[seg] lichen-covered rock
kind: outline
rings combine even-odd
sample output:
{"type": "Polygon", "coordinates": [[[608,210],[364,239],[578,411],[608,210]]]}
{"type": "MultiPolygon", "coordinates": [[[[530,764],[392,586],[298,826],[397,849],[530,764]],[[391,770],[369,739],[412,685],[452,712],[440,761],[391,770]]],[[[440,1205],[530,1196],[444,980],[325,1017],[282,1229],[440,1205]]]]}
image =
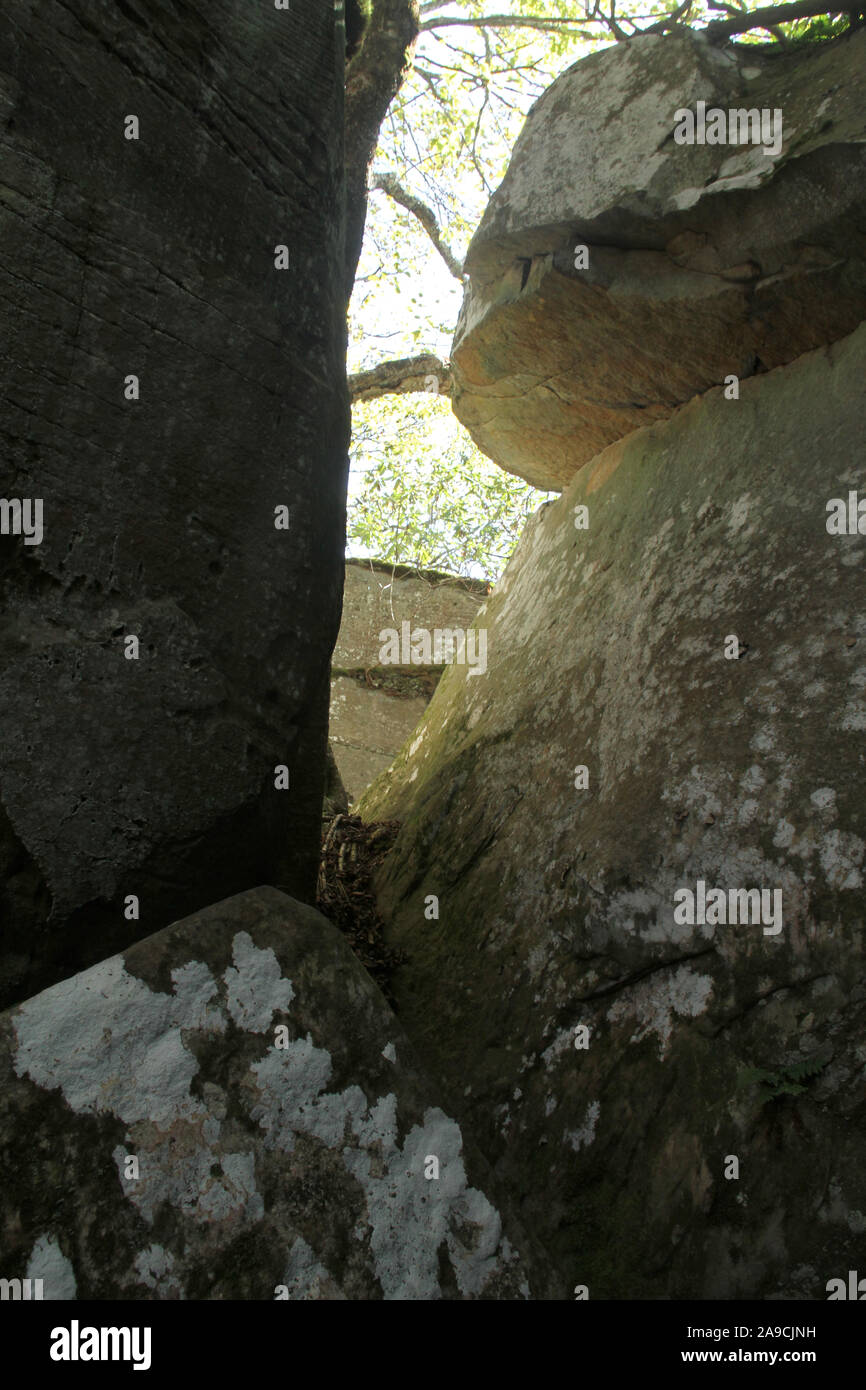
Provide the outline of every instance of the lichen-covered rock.
{"type": "Polygon", "coordinates": [[[42,1279],[44,1298],[231,1299],[462,1299],[543,1297],[548,1285],[544,1267],[533,1283],[488,1194],[488,1172],[434,1096],[398,1023],[339,933],[320,914],[270,888],[259,888],[207,909],[0,1015],[0,1197],[3,1277],[42,1279]]]}
{"type": "Polygon", "coordinates": [[[845,340],[745,382],[736,401],[717,388],[674,415],[609,447],[535,518],[477,623],[487,629],[487,675],[456,666],[446,673],[411,743],[359,803],[364,819],[399,818],[405,823],[381,872],[380,901],[389,944],[408,955],[391,982],[403,1024],[504,1183],[526,1195],[522,1214],[550,1250],[565,1289],[586,1284],[590,1297],[825,1297],[826,1282],[861,1266],[866,1218],[866,996],[864,949],[866,846],[866,504],[861,405],[866,361],[866,324],[845,340]],[[735,894],[735,923],[720,916],[720,901],[712,890],[735,894]]]}
{"type": "Polygon", "coordinates": [[[343,64],[333,7],[212,0],[120,7],[108,0],[72,0],[57,7],[7,0],[0,15],[0,116],[4,148],[0,208],[3,351],[0,357],[0,498],[42,500],[43,534],[38,544],[12,533],[0,535],[0,1003],[13,1002],[212,901],[265,881],[310,898],[315,886],[326,741],[328,661],[340,620],[348,410],[344,373],[342,128],[343,64]],[[289,789],[275,788],[276,766],[287,767],[289,789]]]}
{"type": "Polygon", "coordinates": [[[866,30],[830,45],[810,45],[787,54],[750,45],[713,47],[702,34],[686,31],[663,37],[648,35],[589,56],[571,67],[542,95],[527,118],[503,182],[492,198],[465,260],[470,279],[452,350],[454,412],[492,460],[541,487],[559,489],[599,450],[632,430],[668,416],[678,406],[733,374],[743,378],[846,335],[866,316],[866,103],[866,30]],[[724,135],[741,135],[740,118],[728,125],[729,111],[766,113],[769,143],[676,143],[677,111],[697,112],[700,102],[725,114],[724,135]]]}

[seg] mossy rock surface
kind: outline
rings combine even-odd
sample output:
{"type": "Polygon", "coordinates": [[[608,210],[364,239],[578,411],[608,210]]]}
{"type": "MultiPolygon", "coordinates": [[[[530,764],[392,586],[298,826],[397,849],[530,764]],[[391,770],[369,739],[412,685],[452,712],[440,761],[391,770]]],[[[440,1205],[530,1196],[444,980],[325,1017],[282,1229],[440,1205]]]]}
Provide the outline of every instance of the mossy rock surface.
{"type": "Polygon", "coordinates": [[[477,623],[487,629],[487,673],[449,668],[412,740],[359,804],[364,819],[403,822],[377,881],[387,940],[407,957],[391,979],[401,1020],[505,1183],[524,1197],[524,1213],[551,1253],[564,1291],[587,1283],[591,1297],[825,1297],[826,1282],[861,1264],[866,1217],[864,914],[866,671],[866,536],[828,534],[827,502],[865,488],[860,402],[866,361],[866,326],[845,340],[741,384],[739,400],[714,389],[671,417],[608,448],[535,517],[477,623]],[[781,931],[766,921],[691,925],[675,917],[680,889],[696,893],[699,879],[708,889],[781,891],[781,931]],[[803,1090],[766,1097],[738,1081],[748,1067],[801,1079],[803,1090]],[[827,1062],[802,1078],[800,1063],[813,1056],[827,1062]],[[589,1028],[589,1047],[574,1047],[580,1025],[589,1028]],[[724,1177],[730,1156],[739,1160],[739,1178],[724,1177]],[[735,635],[740,658],[724,656],[735,635]]]}

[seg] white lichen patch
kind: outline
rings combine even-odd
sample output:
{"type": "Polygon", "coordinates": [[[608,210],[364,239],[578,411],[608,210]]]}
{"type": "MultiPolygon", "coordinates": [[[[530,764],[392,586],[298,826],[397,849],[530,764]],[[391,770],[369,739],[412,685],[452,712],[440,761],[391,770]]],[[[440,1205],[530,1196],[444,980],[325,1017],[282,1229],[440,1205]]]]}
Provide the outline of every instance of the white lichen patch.
{"type": "MultiPolygon", "coordinates": [[[[275,1014],[288,1011],[294,994],[272,949],[259,949],[245,931],[233,940],[233,964],[223,973],[224,1006],[219,983],[201,961],[172,970],[173,994],[155,991],[127,971],[119,955],[21,1005],[14,1015],[16,1072],[47,1088],[59,1088],[75,1114],[113,1114],[127,1125],[126,1143],[114,1149],[119,1186],[150,1224],[165,1204],[206,1225],[229,1222],[234,1233],[262,1219],[264,1203],[257,1189],[255,1150],[241,1151],[223,1138],[227,1112],[225,1091],[211,1082],[193,1092],[199,1062],[187,1042],[192,1032],[225,1033],[229,1019],[248,1033],[267,1034],[275,1014]],[[129,1176],[131,1158],[137,1158],[137,1176],[129,1176]]],[[[368,1204],[364,1232],[385,1298],[439,1298],[439,1249],[447,1249],[459,1289],[467,1298],[481,1293],[492,1274],[503,1269],[500,1217],[483,1193],[467,1185],[459,1126],[436,1108],[399,1143],[396,1094],[390,1093],[370,1103],[358,1084],[330,1093],[331,1056],[307,1035],[282,1048],[271,1047],[251,1069],[253,1085],[251,1117],[264,1130],[264,1146],[293,1152],[297,1134],[312,1136],[340,1154],[348,1175],[362,1186],[368,1204]],[[439,1177],[424,1175],[429,1157],[438,1159],[439,1177]]],[[[294,1242],[285,1279],[296,1297],[309,1298],[328,1276],[303,1242],[294,1242]]],[[[140,1280],[169,1295],[180,1287],[169,1252],[154,1244],[135,1258],[140,1280]]],[[[40,1278],[48,1274],[58,1288],[75,1290],[72,1268],[54,1244],[41,1237],[31,1261],[40,1278]]],[[[396,1064],[396,1050],[390,1042],[381,1054],[396,1064]]]]}
{"type": "Polygon", "coordinates": [[[401,1148],[397,1143],[395,1118],[387,1110],[387,1125],[367,1137],[367,1145],[344,1150],[345,1164],[365,1189],[376,1273],[386,1299],[435,1299],[439,1297],[438,1251],[444,1240],[461,1294],[468,1297],[477,1296],[502,1263],[500,1217],[483,1193],[468,1186],[461,1155],[462,1137],[458,1125],[437,1108],[426,1110],[422,1126],[412,1127],[401,1148]],[[441,1174],[437,1180],[424,1180],[424,1162],[427,1154],[438,1156],[441,1174]],[[382,1175],[375,1174],[371,1161],[374,1142],[386,1167],[382,1175]]]}
{"type": "Polygon", "coordinates": [[[174,1270],[175,1261],[173,1255],[158,1244],[151,1244],[147,1249],[138,1253],[133,1264],[141,1283],[153,1291],[158,1293],[161,1298],[170,1299],[175,1295],[182,1296],[182,1289],[174,1270]]]}
{"type": "Polygon", "coordinates": [[[761,791],[766,784],[766,777],[761,767],[756,764],[752,764],[742,776],[740,780],[740,788],[744,794],[753,794],[761,791]]]}
{"type": "MultiPolygon", "coordinates": [[[[46,1088],[59,1088],[75,1113],[112,1113],[128,1126],[126,1144],[113,1150],[121,1189],[151,1224],[164,1201],[201,1222],[260,1219],[264,1204],[256,1189],[253,1153],[224,1151],[219,1143],[225,1110],[222,1092],[210,1086],[201,1100],[190,1088],[199,1064],[183,1038],[186,1031],[224,1032],[228,1021],[218,1002],[219,985],[205,964],[193,961],[172,971],[174,994],[155,991],[127,971],[119,955],[59,985],[21,1006],[13,1020],[17,1041],[15,1069],[46,1088]],[[140,1177],[126,1178],[127,1158],[138,1157],[140,1177]]],[[[273,950],[258,950],[246,932],[240,932],[233,941],[234,966],[225,970],[226,1009],[238,1026],[258,1033],[267,1029],[275,1009],[285,1010],[293,995],[290,982],[282,979],[273,950]]]]}
{"type": "Polygon", "coordinates": [[[862,1235],[866,1229],[866,1219],[860,1210],[849,1207],[838,1179],[834,1177],[829,1184],[827,1196],[817,1212],[818,1219],[822,1221],[846,1226],[855,1235],[862,1235]]]}
{"type": "Polygon", "coordinates": [[[777,740],[774,732],[771,727],[766,727],[757,731],[752,737],[750,741],[750,747],[756,752],[764,754],[771,752],[775,749],[777,740]]]}
{"type": "MultiPolygon", "coordinates": [[[[774,162],[782,156],[784,148],[775,153],[767,144],[756,146],[748,146],[725,159],[719,169],[717,179],[708,187],[707,192],[713,194],[741,189],[751,189],[759,187],[767,178],[772,176],[774,162]]],[[[790,131],[785,131],[786,136],[790,139],[790,131]]]]}
{"type": "Polygon", "coordinates": [[[834,828],[822,837],[820,852],[820,862],[829,886],[841,890],[850,890],[862,887],[863,881],[862,868],[866,846],[861,838],[834,828]]]}
{"type": "Polygon", "coordinates": [[[744,527],[749,518],[751,498],[750,493],[745,493],[734,501],[728,504],[727,526],[730,531],[735,533],[744,527]]]}
{"type": "Polygon", "coordinates": [[[653,921],[658,917],[660,905],[657,893],[641,888],[611,894],[603,914],[612,929],[609,936],[613,939],[622,939],[623,935],[637,936],[643,938],[648,931],[651,935],[653,921]]]}
{"type": "Polygon", "coordinates": [[[42,1298],[46,1301],[74,1300],[77,1296],[77,1284],[72,1264],[64,1255],[56,1239],[43,1234],[36,1240],[27,1264],[25,1276],[29,1280],[39,1279],[43,1281],[42,1298]]]}
{"type": "Polygon", "coordinates": [[[613,1024],[634,1018],[638,1025],[630,1040],[633,1044],[639,1042],[653,1032],[659,1037],[659,1057],[663,1061],[669,1047],[675,1016],[696,1018],[706,1010],[713,986],[711,977],[699,974],[684,963],[672,972],[660,972],[638,983],[619,998],[607,1013],[607,1020],[613,1024]]]}
{"type": "Polygon", "coordinates": [[[677,923],[674,919],[674,890],[677,885],[672,884],[667,897],[642,889],[626,890],[612,894],[599,915],[598,925],[593,915],[593,924],[602,939],[619,942],[627,935],[645,943],[681,943],[691,938],[695,928],[677,923]]]}
{"type": "Polygon", "coordinates": [[[550,1068],[567,1050],[573,1046],[574,1038],[574,1029],[566,1029],[559,1032],[554,1040],[541,1054],[542,1062],[546,1068],[550,1068]]]}
{"type": "Polygon", "coordinates": [[[845,708],[842,714],[840,727],[843,731],[860,732],[866,730],[866,667],[859,667],[850,678],[849,683],[854,689],[854,693],[848,698],[845,708]]]}
{"type": "Polygon", "coordinates": [[[588,1146],[594,1141],[596,1128],[600,1113],[600,1105],[599,1101],[593,1101],[589,1105],[582,1123],[577,1129],[564,1132],[564,1141],[569,1143],[576,1153],[582,1148],[588,1146]]]}
{"type": "Polygon", "coordinates": [[[329,1287],[332,1283],[328,1271],[316,1258],[312,1249],[302,1237],[298,1237],[294,1242],[289,1253],[284,1274],[281,1283],[286,1286],[289,1301],[317,1301],[327,1298],[332,1300],[333,1294],[329,1287]]]}
{"type": "Polygon", "coordinates": [[[184,1044],[180,1028],[223,1032],[226,1018],[213,1004],[218,986],[205,965],[195,961],[172,971],[174,994],[156,992],[126,970],[121,956],[115,956],[59,984],[21,1005],[12,1018],[17,1041],[14,1064],[17,1075],[27,1074],[37,1084],[48,1089],[59,1088],[75,1113],[112,1113],[129,1125],[148,1120],[165,1128],[181,1117],[202,1116],[204,1108],[189,1090],[199,1065],[184,1044]]]}
{"type": "Polygon", "coordinates": [[[224,973],[228,1013],[237,1026],[248,1031],[260,1033],[267,1031],[275,1012],[288,1012],[294,993],[291,982],[282,977],[279,963],[273,949],[258,949],[247,932],[239,932],[233,940],[234,968],[230,967],[224,973]]]}
{"type": "Polygon", "coordinates": [[[396,1094],[389,1094],[370,1104],[357,1084],[335,1093],[326,1091],[332,1068],[329,1053],[315,1046],[309,1035],[267,1055],[252,1068],[261,1098],[250,1113],[266,1133],[266,1145],[292,1153],[298,1134],[310,1134],[341,1154],[348,1173],[360,1183],[365,1193],[375,1271],[386,1299],[435,1299],[439,1297],[438,1251],[444,1240],[461,1292],[468,1297],[478,1294],[501,1263],[499,1215],[481,1192],[468,1187],[461,1155],[462,1138],[458,1125],[436,1108],[426,1111],[423,1126],[414,1126],[401,1145],[398,1140],[396,1094]],[[428,1180],[424,1174],[428,1154],[439,1159],[439,1178],[428,1180]]]}
{"type": "Polygon", "coordinates": [[[668,517],[657,531],[648,537],[643,548],[643,557],[646,568],[651,563],[655,563],[663,552],[664,553],[669,542],[669,534],[674,525],[673,517],[668,517]]]}

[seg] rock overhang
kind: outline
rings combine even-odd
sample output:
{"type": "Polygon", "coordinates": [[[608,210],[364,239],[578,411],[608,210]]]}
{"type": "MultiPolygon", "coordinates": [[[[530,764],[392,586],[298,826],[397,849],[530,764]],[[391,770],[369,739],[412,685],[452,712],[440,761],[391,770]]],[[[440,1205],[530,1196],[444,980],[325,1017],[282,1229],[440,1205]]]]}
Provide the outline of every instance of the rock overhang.
{"type": "Polygon", "coordinates": [[[485,452],[503,467],[541,487],[561,489],[594,454],[632,430],[665,416],[710,386],[772,368],[852,331],[866,312],[866,121],[862,103],[866,36],[779,57],[760,47],[714,48],[703,35],[687,32],[662,39],[652,35],[590,56],[566,71],[535,104],[467,255],[468,284],[452,350],[455,412],[485,452]],[[700,101],[709,109],[781,112],[779,150],[768,155],[760,144],[676,144],[675,115],[700,101]]]}

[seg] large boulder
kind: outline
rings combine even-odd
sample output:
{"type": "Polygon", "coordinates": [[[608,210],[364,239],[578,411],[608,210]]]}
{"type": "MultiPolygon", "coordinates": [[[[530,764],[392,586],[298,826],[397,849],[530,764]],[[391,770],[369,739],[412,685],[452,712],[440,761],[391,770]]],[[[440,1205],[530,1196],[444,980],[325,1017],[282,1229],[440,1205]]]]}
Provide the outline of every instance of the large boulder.
{"type": "Polygon", "coordinates": [[[412,742],[359,803],[364,819],[401,818],[403,826],[378,881],[388,943],[408,956],[391,981],[402,1022],[504,1182],[525,1195],[524,1216],[544,1240],[565,1289],[581,1283],[593,1297],[824,1297],[827,1281],[862,1266],[866,1205],[864,913],[866,672],[866,521],[860,404],[866,364],[866,324],[845,340],[743,383],[739,400],[716,388],[666,420],[610,446],[535,518],[477,623],[487,630],[487,674],[457,664],[446,672],[412,742]]]}
{"type": "Polygon", "coordinates": [[[746,45],[715,47],[701,34],[648,35],[591,55],[567,70],[535,103],[467,255],[468,287],[452,350],[454,410],[482,450],[499,464],[542,488],[560,489],[602,448],[636,428],[666,417],[678,406],[731,375],[750,376],[846,335],[866,316],[866,30],[836,42],[790,51],[746,45]],[[701,100],[708,110],[768,112],[770,144],[676,143],[677,111],[697,112],[701,100]]]}
{"type": "Polygon", "coordinates": [[[75,0],[56,8],[9,0],[0,16],[0,103],[4,148],[0,212],[4,340],[0,376],[0,494],[5,501],[42,499],[42,543],[10,534],[0,537],[0,921],[0,1001],[16,1000],[201,906],[265,880],[306,898],[314,893],[327,734],[328,663],[340,617],[348,413],[344,371],[342,160],[343,61],[331,5],[277,7],[240,0],[192,0],[178,17],[171,5],[120,7],[108,0],[75,0]],[[276,766],[288,768],[289,790],[275,788],[276,766]],[[277,269],[279,245],[287,246],[289,270],[277,269]]]}
{"type": "Polygon", "coordinates": [[[451,1299],[544,1297],[549,1281],[543,1262],[531,1269],[486,1191],[489,1171],[439,1104],[399,1024],[340,934],[318,912],[266,887],[230,899],[173,926],[0,1015],[0,1154],[5,1179],[0,1197],[3,1278],[42,1280],[45,1299],[451,1299]]]}

